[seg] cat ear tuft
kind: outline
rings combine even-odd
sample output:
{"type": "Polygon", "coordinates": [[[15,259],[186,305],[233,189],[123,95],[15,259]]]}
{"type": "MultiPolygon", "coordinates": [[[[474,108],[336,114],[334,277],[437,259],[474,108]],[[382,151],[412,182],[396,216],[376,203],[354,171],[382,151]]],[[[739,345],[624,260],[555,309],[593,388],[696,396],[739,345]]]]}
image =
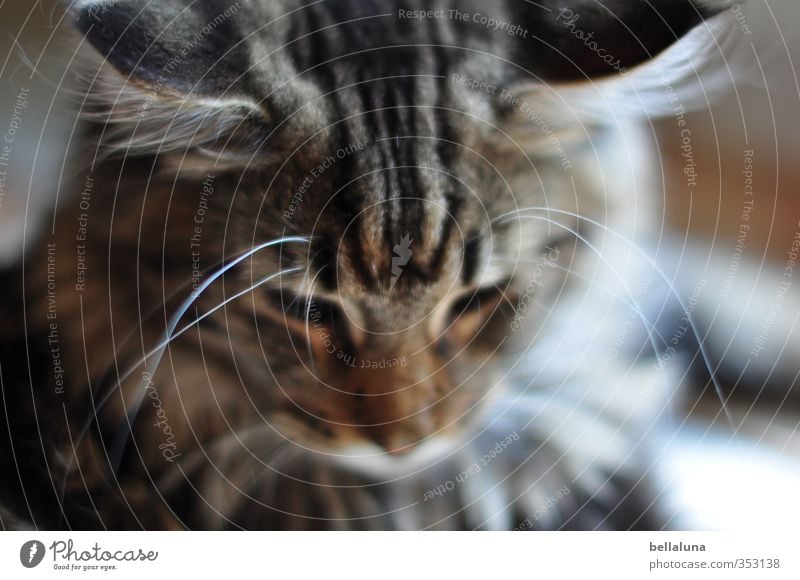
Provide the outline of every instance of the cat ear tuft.
{"type": "MultiPolygon", "coordinates": [[[[650,0],[642,3],[644,7],[627,9],[629,25],[632,31],[637,27],[629,18],[636,10],[667,5],[673,12],[672,20],[682,22],[680,28],[676,23],[669,29],[676,42],[662,47],[670,38],[665,33],[660,42],[646,44],[651,55],[642,53],[622,71],[618,71],[613,67],[592,71],[591,67],[576,66],[577,60],[568,61],[561,57],[565,67],[569,66],[571,73],[550,74],[548,66],[537,72],[526,72],[520,76],[518,90],[522,98],[536,103],[537,114],[553,127],[572,126],[577,121],[604,124],[611,119],[675,116],[706,108],[720,95],[730,91],[737,82],[759,86],[762,75],[760,67],[775,51],[775,41],[763,29],[751,35],[741,29],[738,19],[750,20],[750,5],[744,2],[733,11],[726,0],[689,2],[685,0],[665,1],[650,0]],[[695,17],[705,19],[698,26],[690,27],[695,17]],[[678,39],[679,31],[687,27],[691,28],[678,39]],[[679,18],[680,7],[686,10],[684,18],[679,18]],[[753,60],[753,52],[766,56],[753,60]],[[564,79],[583,82],[558,82],[564,79]]],[[[647,39],[647,33],[640,33],[639,37],[647,39]]],[[[613,2],[604,2],[609,9],[613,2]]],[[[573,5],[582,3],[574,0],[573,5]]]]}
{"type": "Polygon", "coordinates": [[[85,59],[92,68],[80,71],[79,76],[85,85],[86,97],[82,112],[84,117],[104,124],[102,148],[129,154],[190,150],[212,152],[219,158],[236,155],[255,146],[260,124],[266,120],[263,108],[249,96],[248,83],[249,60],[237,23],[246,9],[240,0],[211,0],[202,2],[178,0],[106,0],[80,2],[73,8],[75,25],[96,54],[85,59]]]}
{"type": "Polygon", "coordinates": [[[655,0],[644,2],[625,0],[541,0],[535,3],[524,0],[509,0],[512,21],[523,23],[530,36],[515,43],[516,62],[543,80],[552,81],[584,80],[624,72],[656,56],[705,19],[717,13],[724,5],[723,1],[655,0]]]}

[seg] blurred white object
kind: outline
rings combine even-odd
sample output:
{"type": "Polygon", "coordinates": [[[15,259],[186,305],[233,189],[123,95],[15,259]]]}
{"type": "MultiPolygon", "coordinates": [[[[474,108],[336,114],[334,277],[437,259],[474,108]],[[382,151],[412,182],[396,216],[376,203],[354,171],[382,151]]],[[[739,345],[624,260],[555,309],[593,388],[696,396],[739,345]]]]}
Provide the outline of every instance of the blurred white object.
{"type": "Polygon", "coordinates": [[[739,435],[730,436],[719,430],[707,430],[705,425],[691,423],[684,427],[676,436],[666,454],[663,467],[670,491],[670,500],[681,513],[680,520],[675,523],[680,527],[705,530],[752,531],[761,530],[772,532],[782,530],[795,532],[800,518],[800,504],[797,500],[797,494],[800,489],[800,463],[785,454],[781,454],[756,440],[739,435]]]}

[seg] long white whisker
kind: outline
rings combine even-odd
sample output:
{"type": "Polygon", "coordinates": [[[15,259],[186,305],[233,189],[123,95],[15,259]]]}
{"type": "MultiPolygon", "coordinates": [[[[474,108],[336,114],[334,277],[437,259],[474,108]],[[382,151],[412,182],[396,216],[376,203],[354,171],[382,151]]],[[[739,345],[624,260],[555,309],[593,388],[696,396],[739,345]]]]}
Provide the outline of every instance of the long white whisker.
{"type": "MultiPolygon", "coordinates": [[[[557,226],[568,231],[578,239],[589,247],[609,268],[614,275],[621,283],[624,290],[628,295],[631,301],[631,305],[636,313],[638,317],[645,327],[649,327],[649,322],[636,301],[632,293],[625,282],[625,277],[605,258],[600,250],[592,244],[589,240],[567,225],[558,222],[549,218],[542,216],[521,215],[517,219],[535,219],[547,222],[548,224],[557,226]]],[[[652,347],[656,353],[660,352],[652,334],[648,333],[648,339],[652,347]]],[[[533,343],[530,348],[534,347],[533,343]]]]}
{"type": "MultiPolygon", "coordinates": [[[[229,270],[263,249],[287,242],[297,242],[308,243],[307,238],[295,237],[287,237],[257,245],[214,273],[201,284],[191,294],[182,304],[173,315],[168,325],[164,340],[154,350],[143,357],[143,363],[148,357],[153,357],[150,364],[146,366],[145,373],[152,376],[159,364],[165,348],[174,337],[173,334],[180,320],[200,295],[229,270]]],[[[123,375],[118,382],[119,385],[132,374],[138,366],[138,364],[123,375]]],[[[142,384],[142,397],[149,381],[143,379],[142,384]]]]}
{"type": "MultiPolygon", "coordinates": [[[[165,297],[163,302],[155,306],[140,318],[141,322],[148,320],[163,309],[166,303],[173,298],[177,296],[189,286],[193,281],[191,278],[178,286],[165,297]]],[[[140,327],[134,327],[121,339],[120,344],[124,347],[132,337],[136,334],[140,327]]],[[[219,262],[204,270],[203,276],[214,267],[220,266],[225,262],[219,262]]],[[[108,370],[107,375],[110,373],[111,369],[108,370]]],[[[136,365],[141,364],[141,361],[136,365]]]]}
{"type": "MultiPolygon", "coordinates": [[[[652,269],[666,284],[669,292],[678,302],[692,331],[698,338],[699,352],[709,373],[717,395],[722,404],[722,408],[729,425],[733,430],[735,424],[725,403],[726,399],[715,373],[703,341],[686,304],[669,278],[661,269],[647,252],[628,238],[605,225],[591,218],[566,210],[549,207],[537,206],[532,206],[509,212],[493,219],[493,223],[505,217],[511,222],[516,214],[518,219],[527,218],[538,219],[557,225],[569,231],[594,251],[620,280],[626,292],[630,295],[630,290],[624,282],[619,274],[603,255],[600,251],[579,234],[567,226],[541,216],[519,215],[524,211],[539,211],[566,215],[590,223],[626,243],[642,257],[652,269]]],[[[637,305],[637,314],[643,319],[643,315],[637,305]]],[[[657,346],[653,343],[654,351],[659,352],[657,346]]]]}
{"type": "MultiPolygon", "coordinates": [[[[636,303],[628,300],[624,297],[619,295],[606,285],[600,283],[593,279],[573,271],[568,268],[555,264],[548,266],[563,272],[573,277],[584,281],[591,286],[604,292],[635,312],[636,307],[636,303]]],[[[660,340],[663,345],[667,345],[665,337],[661,335],[656,326],[648,320],[644,319],[642,321],[645,325],[647,332],[652,333],[660,340]]],[[[526,263],[538,263],[538,261],[533,259],[523,259],[509,258],[509,260],[526,263]]],[[[516,307],[512,302],[511,306],[516,307]]],[[[534,297],[534,304],[536,304],[534,297]]]]}
{"type": "MultiPolygon", "coordinates": [[[[140,364],[150,358],[150,362],[143,373],[143,379],[133,405],[134,410],[138,410],[146,392],[149,382],[146,378],[152,377],[159,363],[168,344],[175,338],[173,334],[177,325],[186,312],[202,293],[228,271],[253,255],[267,248],[289,242],[309,243],[308,237],[290,236],[269,241],[258,245],[248,250],[212,274],[201,284],[190,295],[181,305],[172,317],[169,323],[163,339],[155,349],[147,354],[116,381],[117,386],[121,388],[122,383],[133,374],[140,364]]],[[[92,424],[97,418],[98,411],[108,402],[116,390],[110,389],[93,408],[93,416],[87,420],[75,444],[79,445],[90,429],[92,424]]],[[[113,449],[114,469],[116,469],[123,451],[127,436],[120,443],[118,439],[113,449]]],[[[127,424],[126,433],[130,433],[132,426],[132,418],[131,414],[126,414],[127,424]]],[[[70,459],[70,468],[75,458],[70,459]]],[[[181,329],[181,333],[188,329],[181,329]]]]}
{"type": "MultiPolygon", "coordinates": [[[[260,279],[252,285],[237,293],[227,298],[206,312],[202,315],[197,317],[154,348],[134,365],[134,369],[149,357],[154,355],[170,343],[203,320],[225,306],[229,303],[241,297],[262,285],[280,276],[303,270],[299,267],[283,270],[260,279]]],[[[123,381],[133,371],[128,371],[123,377],[123,381]]]]}
{"type": "MultiPolygon", "coordinates": [[[[129,434],[132,429],[132,423],[140,407],[149,386],[167,347],[174,337],[173,335],[180,320],[199,296],[228,271],[255,254],[267,248],[288,242],[309,243],[307,238],[290,236],[281,238],[260,244],[247,251],[220,269],[199,285],[174,313],[168,325],[164,340],[150,353],[145,356],[144,361],[150,356],[150,362],[146,363],[139,387],[134,393],[135,397],[131,405],[132,411],[126,413],[126,424],[125,431],[129,434]]],[[[120,460],[128,438],[126,434],[124,438],[118,437],[112,451],[115,470],[120,460]]],[[[118,386],[133,373],[138,366],[132,367],[118,382],[118,386]]]]}

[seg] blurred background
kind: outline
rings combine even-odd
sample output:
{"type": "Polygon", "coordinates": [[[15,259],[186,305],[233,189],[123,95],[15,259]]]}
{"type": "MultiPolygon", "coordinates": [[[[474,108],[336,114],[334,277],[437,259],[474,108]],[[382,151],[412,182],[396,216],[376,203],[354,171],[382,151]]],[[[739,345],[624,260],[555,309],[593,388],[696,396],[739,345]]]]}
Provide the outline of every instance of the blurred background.
{"type": "MultiPolygon", "coordinates": [[[[666,208],[657,256],[662,268],[686,302],[700,281],[706,281],[694,314],[711,368],[697,359],[695,378],[680,412],[664,470],[681,505],[690,509],[691,525],[721,529],[793,528],[800,515],[800,384],[800,150],[800,52],[800,1],[756,0],[745,3],[728,3],[747,42],[752,42],[753,72],[715,101],[710,109],[688,115],[692,151],[682,150],[685,135],[671,117],[655,121],[654,153],[666,208]],[[711,369],[722,386],[721,394],[707,381],[711,369]]],[[[71,52],[63,49],[66,27],[54,2],[0,2],[0,141],[0,260],[6,262],[19,256],[22,246],[47,224],[61,182],[70,178],[70,167],[63,161],[76,120],[64,87],[71,52]]]]}
{"type": "Polygon", "coordinates": [[[686,301],[699,280],[708,281],[700,297],[695,319],[715,373],[722,385],[725,414],[719,396],[703,378],[693,387],[699,398],[687,398],[687,420],[670,459],[684,505],[691,506],[702,525],[727,529],[794,528],[800,512],[796,494],[800,484],[800,256],[800,84],[797,66],[800,62],[800,1],[728,2],[746,42],[754,44],[750,72],[707,110],[686,117],[692,140],[691,160],[684,155],[682,134],[673,118],[657,121],[658,146],[663,166],[665,213],[665,241],[673,246],[659,255],[663,269],[673,275],[686,301]],[[693,186],[684,170],[694,162],[693,186]]]}

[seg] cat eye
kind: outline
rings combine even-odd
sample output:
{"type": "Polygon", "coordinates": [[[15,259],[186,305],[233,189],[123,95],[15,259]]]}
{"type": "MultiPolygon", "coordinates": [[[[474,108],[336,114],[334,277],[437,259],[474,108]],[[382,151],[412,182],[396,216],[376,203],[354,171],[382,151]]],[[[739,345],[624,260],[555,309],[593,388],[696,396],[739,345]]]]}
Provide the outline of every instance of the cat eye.
{"type": "Polygon", "coordinates": [[[316,297],[312,297],[309,302],[309,297],[303,297],[302,301],[308,313],[309,323],[316,326],[322,325],[336,330],[346,328],[346,316],[340,305],[328,300],[316,297]]]}
{"type": "Polygon", "coordinates": [[[310,328],[326,328],[335,335],[347,336],[348,328],[347,317],[340,305],[333,301],[315,296],[301,295],[294,294],[284,289],[272,289],[265,292],[269,309],[275,313],[279,313],[286,324],[297,331],[305,330],[306,325],[310,328]]]}
{"type": "Polygon", "coordinates": [[[509,285],[506,283],[499,283],[496,285],[476,289],[458,299],[450,308],[450,321],[456,320],[467,315],[488,315],[500,305],[505,299],[505,289],[509,285]]]}

